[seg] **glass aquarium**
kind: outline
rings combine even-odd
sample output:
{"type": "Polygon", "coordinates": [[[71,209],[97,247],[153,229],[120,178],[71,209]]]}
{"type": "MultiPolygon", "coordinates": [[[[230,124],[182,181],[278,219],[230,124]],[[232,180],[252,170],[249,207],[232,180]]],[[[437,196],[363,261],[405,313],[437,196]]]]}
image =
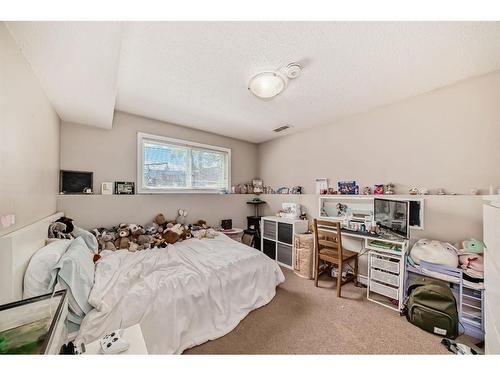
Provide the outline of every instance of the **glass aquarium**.
{"type": "Polygon", "coordinates": [[[67,314],[67,300],[66,289],[55,293],[40,296],[15,302],[0,306],[0,354],[58,354],[61,346],[65,341],[67,336],[66,320],[67,314]]]}

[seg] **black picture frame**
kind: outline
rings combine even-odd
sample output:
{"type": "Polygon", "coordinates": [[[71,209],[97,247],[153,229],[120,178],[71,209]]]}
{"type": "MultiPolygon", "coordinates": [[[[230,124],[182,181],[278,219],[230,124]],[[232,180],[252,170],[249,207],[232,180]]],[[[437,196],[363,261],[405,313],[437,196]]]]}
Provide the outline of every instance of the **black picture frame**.
{"type": "Polygon", "coordinates": [[[115,182],[114,185],[114,194],[121,195],[131,195],[135,194],[135,186],[134,182],[115,182]]]}
{"type": "Polygon", "coordinates": [[[86,171],[64,170],[60,170],[59,183],[59,194],[85,194],[84,189],[89,188],[93,191],[93,172],[86,171]]]}
{"type": "Polygon", "coordinates": [[[221,225],[222,229],[227,230],[232,229],[232,219],[222,219],[221,221],[221,225]]]}

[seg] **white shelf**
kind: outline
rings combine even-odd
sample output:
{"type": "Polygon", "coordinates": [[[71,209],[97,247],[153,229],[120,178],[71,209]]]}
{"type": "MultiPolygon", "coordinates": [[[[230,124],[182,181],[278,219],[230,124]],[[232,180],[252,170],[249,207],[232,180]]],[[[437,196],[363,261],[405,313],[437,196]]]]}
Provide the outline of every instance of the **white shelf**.
{"type": "Polygon", "coordinates": [[[295,219],[291,219],[273,216],[266,216],[261,219],[262,240],[261,238],[261,250],[268,255],[274,253],[274,260],[280,265],[287,268],[293,269],[293,265],[295,264],[295,256],[294,235],[300,233],[306,232],[308,227],[308,222],[303,220],[295,219]],[[285,234],[290,236],[290,242],[284,242],[279,240],[280,236],[280,228],[279,224],[285,224],[291,226],[286,230],[291,230],[291,232],[285,234]],[[287,257],[288,251],[289,249],[291,252],[290,264],[280,261],[281,256],[287,257]],[[265,234],[268,229],[270,233],[273,237],[265,234]],[[269,242],[273,243],[269,248],[269,242]],[[282,252],[280,253],[280,246],[282,252]],[[287,247],[284,250],[283,247],[287,247]]]}

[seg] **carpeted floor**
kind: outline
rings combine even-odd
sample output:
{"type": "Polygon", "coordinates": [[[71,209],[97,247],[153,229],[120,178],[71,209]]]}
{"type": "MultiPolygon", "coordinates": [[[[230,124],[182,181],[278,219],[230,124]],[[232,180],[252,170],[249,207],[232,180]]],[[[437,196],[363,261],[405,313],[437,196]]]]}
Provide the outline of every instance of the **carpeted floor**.
{"type": "Polygon", "coordinates": [[[275,298],[267,305],[252,312],[230,333],[220,338],[187,350],[184,354],[449,354],[445,348],[440,344],[441,338],[421,330],[409,323],[396,312],[367,300],[365,288],[355,286],[351,283],[344,286],[342,290],[343,299],[337,298],[334,289],[335,285],[333,280],[325,276],[320,282],[320,288],[314,287],[313,281],[300,278],[291,271],[283,268],[286,281],[278,287],[275,298]]]}

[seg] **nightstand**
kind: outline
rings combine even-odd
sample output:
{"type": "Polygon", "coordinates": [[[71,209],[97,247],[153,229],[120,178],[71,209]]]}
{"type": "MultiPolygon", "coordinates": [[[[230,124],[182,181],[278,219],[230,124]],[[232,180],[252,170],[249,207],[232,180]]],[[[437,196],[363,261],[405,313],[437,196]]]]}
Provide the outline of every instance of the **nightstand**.
{"type": "MultiPolygon", "coordinates": [[[[128,328],[124,329],[123,338],[124,340],[128,341],[130,345],[128,350],[117,354],[142,355],[148,354],[147,348],[142,334],[142,331],[139,324],[137,324],[128,328]]],[[[101,349],[99,344],[99,340],[97,340],[87,345],[86,346],[86,350],[85,355],[91,355],[102,354],[101,349]]]]}
{"type": "Polygon", "coordinates": [[[241,238],[243,234],[243,229],[239,228],[233,228],[231,229],[221,230],[221,232],[228,236],[230,238],[236,241],[241,242],[241,238]]]}

